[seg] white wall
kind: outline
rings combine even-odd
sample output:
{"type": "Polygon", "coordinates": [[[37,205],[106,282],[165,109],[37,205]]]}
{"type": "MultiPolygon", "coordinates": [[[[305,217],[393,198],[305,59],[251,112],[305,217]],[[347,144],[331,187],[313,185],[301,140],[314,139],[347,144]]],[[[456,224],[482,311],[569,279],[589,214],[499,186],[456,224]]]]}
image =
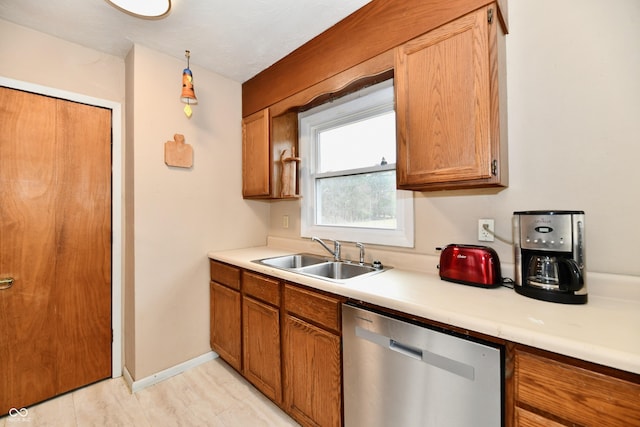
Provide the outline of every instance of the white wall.
{"type": "Polygon", "coordinates": [[[77,45],[0,19],[0,75],[13,79],[117,102],[123,103],[125,82],[124,61],[120,58],[77,45]]]}
{"type": "MultiPolygon", "coordinates": [[[[611,2],[592,0],[509,0],[510,33],[507,37],[508,122],[510,187],[496,194],[461,192],[415,193],[416,233],[415,253],[436,254],[434,248],[448,243],[476,243],[477,218],[495,218],[497,234],[511,239],[512,212],[520,210],[549,209],[585,210],[586,215],[587,269],[593,271],[640,275],[639,251],[640,227],[637,220],[640,210],[640,11],[640,2],[636,0],[618,0],[611,2]]],[[[272,204],[270,235],[294,237],[299,235],[299,212],[297,202],[280,202],[272,204]],[[290,215],[290,229],[282,229],[282,215],[290,215]]],[[[508,244],[497,242],[492,244],[503,262],[513,263],[512,247],[508,244]]]]}
{"type": "Polygon", "coordinates": [[[127,60],[127,67],[132,67],[132,81],[128,81],[128,97],[133,96],[126,115],[134,118],[132,137],[127,143],[132,144],[135,265],[135,326],[134,378],[140,379],[209,351],[209,296],[207,251],[266,244],[268,204],[244,201],[241,196],[241,84],[192,65],[194,88],[199,103],[193,107],[193,115],[189,120],[183,113],[184,104],[180,103],[181,75],[186,63],[136,44],[127,60]],[[168,167],[164,161],[164,146],[176,133],[184,134],[185,142],[193,147],[194,155],[193,168],[168,167]]]}

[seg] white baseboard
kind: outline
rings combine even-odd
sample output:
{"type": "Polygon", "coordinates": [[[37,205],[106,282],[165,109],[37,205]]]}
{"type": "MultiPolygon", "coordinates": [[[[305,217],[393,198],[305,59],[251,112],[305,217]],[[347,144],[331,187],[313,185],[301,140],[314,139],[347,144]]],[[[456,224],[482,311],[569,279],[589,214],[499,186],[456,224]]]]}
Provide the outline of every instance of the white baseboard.
{"type": "Polygon", "coordinates": [[[218,357],[217,353],[212,351],[164,370],[140,380],[134,381],[125,365],[123,372],[123,376],[128,386],[132,393],[135,393],[145,388],[158,383],[188,370],[206,362],[213,360],[218,357]]]}

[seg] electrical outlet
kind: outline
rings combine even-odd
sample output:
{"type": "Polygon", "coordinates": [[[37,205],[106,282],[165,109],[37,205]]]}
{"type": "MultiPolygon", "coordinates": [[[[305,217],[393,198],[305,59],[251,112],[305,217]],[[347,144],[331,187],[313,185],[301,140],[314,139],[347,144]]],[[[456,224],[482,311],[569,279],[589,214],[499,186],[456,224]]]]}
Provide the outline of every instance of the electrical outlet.
{"type": "Polygon", "coordinates": [[[483,241],[494,242],[494,219],[478,219],[478,241],[483,241]]]}
{"type": "Polygon", "coordinates": [[[283,215],[282,220],[282,228],[286,229],[289,228],[289,216],[287,215],[283,215]]]}

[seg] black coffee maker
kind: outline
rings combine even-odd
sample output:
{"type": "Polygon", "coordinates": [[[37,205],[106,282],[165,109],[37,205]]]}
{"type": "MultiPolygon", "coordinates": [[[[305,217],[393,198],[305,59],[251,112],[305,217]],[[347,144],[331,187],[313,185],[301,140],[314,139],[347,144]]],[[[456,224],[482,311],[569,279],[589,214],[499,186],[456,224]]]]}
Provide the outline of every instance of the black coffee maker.
{"type": "Polygon", "coordinates": [[[585,276],[585,254],[584,211],[560,211],[524,211],[514,212],[515,291],[526,296],[546,301],[570,304],[585,304],[588,297],[585,276]]]}

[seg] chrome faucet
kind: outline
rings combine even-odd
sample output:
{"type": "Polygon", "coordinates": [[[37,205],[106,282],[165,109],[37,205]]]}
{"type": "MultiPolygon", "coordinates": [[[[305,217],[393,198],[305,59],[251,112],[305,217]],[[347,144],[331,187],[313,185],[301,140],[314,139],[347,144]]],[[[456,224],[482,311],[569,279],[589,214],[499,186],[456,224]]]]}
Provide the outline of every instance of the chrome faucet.
{"type": "Polygon", "coordinates": [[[356,241],[355,246],[359,248],[359,264],[362,265],[364,264],[365,252],[365,247],[363,243],[357,242],[356,241]]]}
{"type": "Polygon", "coordinates": [[[335,261],[340,261],[341,259],[341,244],[340,242],[336,240],[328,239],[326,240],[331,240],[334,244],[334,250],[331,250],[321,239],[316,237],[312,237],[311,240],[317,242],[323,247],[330,253],[333,255],[335,261]]]}

